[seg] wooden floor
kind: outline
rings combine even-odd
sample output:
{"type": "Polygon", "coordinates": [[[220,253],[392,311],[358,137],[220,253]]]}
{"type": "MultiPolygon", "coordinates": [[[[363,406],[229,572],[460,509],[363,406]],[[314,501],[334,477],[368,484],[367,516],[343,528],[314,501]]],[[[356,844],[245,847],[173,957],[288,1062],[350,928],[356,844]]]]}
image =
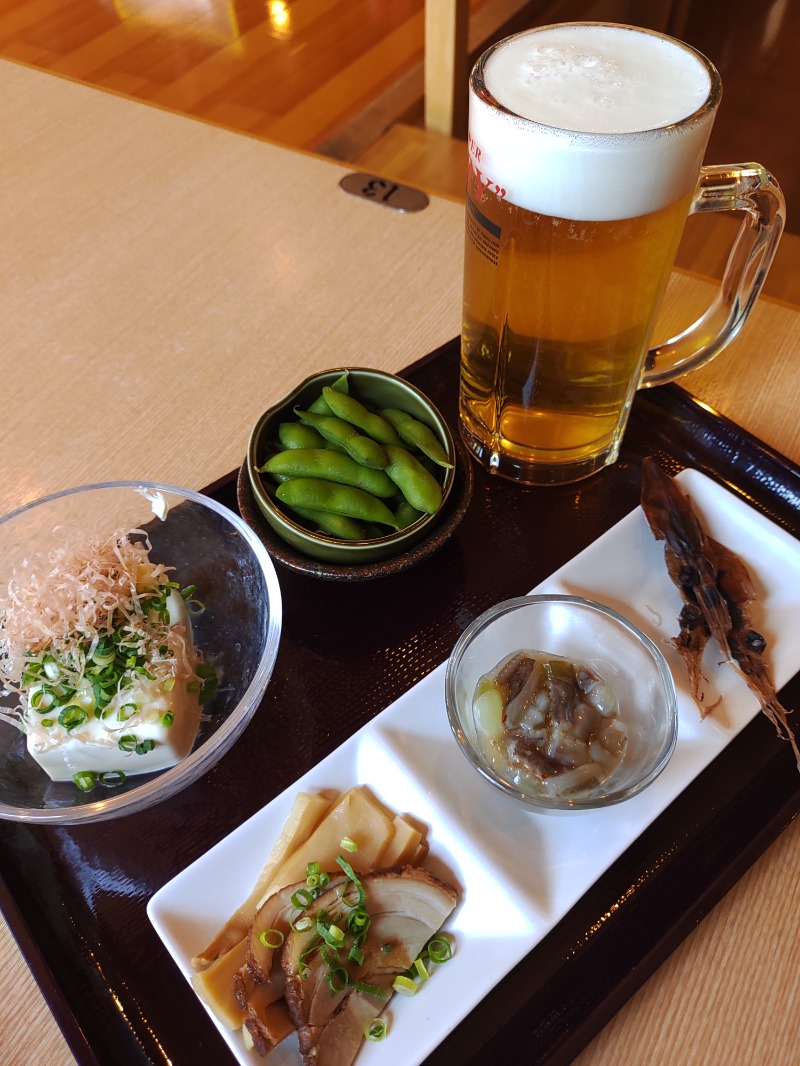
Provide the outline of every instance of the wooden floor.
{"type": "MultiPolygon", "coordinates": [[[[424,0],[0,0],[0,55],[257,136],[361,165],[444,194],[463,195],[464,144],[430,136],[421,127],[423,90],[424,0]]],[[[800,196],[800,0],[778,0],[754,6],[750,0],[509,0],[471,0],[470,51],[475,56],[489,40],[524,25],[582,17],[634,22],[673,33],[706,52],[719,66],[726,90],[709,149],[709,159],[722,163],[757,159],[778,175],[788,198],[790,239],[785,241],[768,284],[771,294],[800,304],[800,207],[791,213],[800,196]]],[[[693,221],[678,260],[685,267],[718,276],[729,239],[727,220],[702,231],[693,221]]]]}
{"type": "MultiPolygon", "coordinates": [[[[419,83],[409,90],[421,97],[424,36],[424,0],[0,0],[0,55],[294,147],[314,150],[348,126],[376,100],[408,80],[419,83]]],[[[491,0],[491,5],[505,11],[509,0],[491,0]]],[[[486,0],[474,0],[474,10],[486,9],[486,0]]]]}

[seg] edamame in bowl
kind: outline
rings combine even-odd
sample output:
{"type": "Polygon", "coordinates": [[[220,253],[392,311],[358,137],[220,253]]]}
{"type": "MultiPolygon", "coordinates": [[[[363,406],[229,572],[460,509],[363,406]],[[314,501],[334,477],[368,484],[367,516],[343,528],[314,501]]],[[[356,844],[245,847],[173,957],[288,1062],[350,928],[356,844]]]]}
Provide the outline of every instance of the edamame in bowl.
{"type": "Polygon", "coordinates": [[[396,556],[426,538],[439,520],[454,483],[456,450],[450,430],[435,406],[412,384],[392,374],[365,368],[338,368],[308,378],[258,420],[251,433],[247,456],[247,473],[255,501],[273,532],[292,548],[315,561],[356,566],[396,556]]]}

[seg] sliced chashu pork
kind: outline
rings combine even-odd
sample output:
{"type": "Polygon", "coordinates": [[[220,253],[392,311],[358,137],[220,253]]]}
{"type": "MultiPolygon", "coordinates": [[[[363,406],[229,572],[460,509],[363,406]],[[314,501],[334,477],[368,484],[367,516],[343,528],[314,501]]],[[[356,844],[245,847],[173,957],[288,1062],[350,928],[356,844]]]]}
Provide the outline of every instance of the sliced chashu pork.
{"type": "MultiPolygon", "coordinates": [[[[456,890],[424,869],[409,866],[399,870],[388,870],[362,876],[361,881],[366,897],[365,907],[370,916],[369,932],[363,946],[364,962],[359,966],[349,963],[351,979],[386,991],[383,997],[356,990],[351,983],[342,991],[332,994],[327,981],[329,967],[318,952],[306,961],[307,972],[301,977],[301,956],[309,945],[309,935],[293,931],[287,938],[281,961],[285,974],[287,1004],[299,1038],[300,1047],[306,1066],[348,1066],[355,1058],[361,1045],[366,1024],[384,1009],[391,995],[395,977],[411,967],[425,944],[440,928],[457,903],[456,890]]],[[[340,889],[325,891],[314,904],[315,911],[323,910],[334,918],[341,913],[340,889]]]]}
{"type": "MultiPolygon", "coordinates": [[[[244,1024],[248,1030],[259,1054],[265,1055],[294,1030],[291,1019],[283,1000],[285,992],[285,977],[279,961],[283,942],[290,932],[290,923],[297,910],[291,900],[297,889],[307,889],[306,881],[295,885],[287,886],[268,897],[257,910],[247,938],[247,949],[244,964],[234,978],[235,997],[244,1014],[244,1024]],[[267,943],[274,942],[276,947],[269,947],[260,937],[268,930],[267,943]]],[[[346,879],[339,877],[330,881],[333,888],[346,879]]]]}

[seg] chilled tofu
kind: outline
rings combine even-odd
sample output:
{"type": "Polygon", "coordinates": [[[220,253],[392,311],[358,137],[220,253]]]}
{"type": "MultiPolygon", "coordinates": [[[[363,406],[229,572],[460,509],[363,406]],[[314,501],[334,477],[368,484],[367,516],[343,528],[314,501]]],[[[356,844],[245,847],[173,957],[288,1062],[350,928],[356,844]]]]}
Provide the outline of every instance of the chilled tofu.
{"type": "Polygon", "coordinates": [[[186,682],[176,684],[171,693],[160,691],[157,684],[146,680],[131,689],[131,698],[143,709],[127,721],[90,718],[86,724],[69,732],[57,723],[48,730],[38,727],[27,735],[28,752],[53,781],[70,781],[76,773],[87,771],[98,773],[121,771],[127,776],[168,768],[183,759],[190,751],[200,724],[200,707],[197,694],[186,692],[186,682]],[[119,743],[126,737],[134,737],[135,741],[127,752],[119,743]],[[147,740],[153,740],[153,748],[146,745],[137,752],[136,746],[147,740]]]}
{"type": "MultiPolygon", "coordinates": [[[[179,678],[167,691],[163,682],[132,673],[99,718],[92,712],[80,726],[69,729],[31,708],[42,685],[32,685],[27,694],[28,705],[24,713],[28,752],[53,781],[72,781],[76,773],[89,772],[96,774],[123,772],[127,776],[165,769],[176,764],[188,754],[196,737],[202,717],[197,685],[179,678]]],[[[184,624],[192,657],[191,624],[184,598],[173,589],[167,600],[170,624],[184,624]]],[[[91,698],[91,689],[87,685],[87,698],[91,698]]],[[[80,694],[75,701],[80,707],[80,694]]]]}

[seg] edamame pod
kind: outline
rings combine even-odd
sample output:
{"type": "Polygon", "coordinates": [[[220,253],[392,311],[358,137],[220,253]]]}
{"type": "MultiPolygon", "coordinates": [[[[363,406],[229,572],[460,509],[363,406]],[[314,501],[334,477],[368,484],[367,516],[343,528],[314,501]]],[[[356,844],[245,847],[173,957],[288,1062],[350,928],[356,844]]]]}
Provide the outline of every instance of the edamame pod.
{"type": "Polygon", "coordinates": [[[401,448],[389,445],[385,447],[389,460],[385,472],[401,491],[406,501],[418,510],[428,514],[435,514],[441,506],[442,500],[441,488],[435,477],[430,473],[408,452],[401,448]]]}
{"type": "Polygon", "coordinates": [[[334,415],[361,430],[374,440],[382,444],[392,444],[396,446],[402,446],[402,442],[392,426],[384,419],[368,410],[360,401],[349,395],[343,395],[325,386],[322,391],[325,399],[334,415]]]}
{"type": "Polygon", "coordinates": [[[452,468],[452,464],[432,429],[406,412],[398,409],[388,408],[380,411],[380,415],[393,426],[404,443],[416,448],[438,465],[448,469],[452,468]]]}
{"type": "Polygon", "coordinates": [[[383,447],[371,438],[359,433],[357,429],[350,424],[334,416],[318,414],[309,410],[305,411],[295,407],[294,412],[302,422],[315,428],[328,441],[343,448],[345,452],[358,462],[368,467],[380,470],[384,468],[388,460],[383,447]]]}
{"type": "MultiPolygon", "coordinates": [[[[272,492],[274,488],[273,482],[261,477],[261,483],[267,492],[272,492]]],[[[272,450],[271,446],[267,454],[265,464],[276,455],[282,453],[272,450]]],[[[279,482],[287,479],[287,477],[282,475],[276,474],[274,477],[274,481],[279,482]]],[[[264,465],[260,468],[257,468],[257,472],[262,473],[264,469],[264,465]]]]}
{"type": "Polygon", "coordinates": [[[405,529],[421,518],[422,518],[424,513],[411,505],[407,500],[403,499],[395,510],[395,516],[399,524],[401,529],[405,529]]]}
{"type": "Polygon", "coordinates": [[[314,429],[310,426],[294,422],[296,423],[281,423],[278,427],[278,438],[283,448],[292,449],[322,448],[325,444],[324,438],[314,429]]]}
{"type": "MultiPolygon", "coordinates": [[[[396,486],[383,471],[364,466],[349,455],[320,448],[285,450],[271,456],[261,469],[272,475],[288,475],[294,477],[316,477],[360,488],[378,497],[390,498],[396,494],[396,486]]],[[[311,427],[301,426],[305,430],[311,427]]]]}
{"type": "MultiPolygon", "coordinates": [[[[323,394],[321,393],[309,406],[309,410],[315,413],[327,414],[331,414],[332,412],[323,394]]],[[[333,384],[331,388],[337,391],[345,394],[349,392],[349,381],[347,373],[340,376],[333,384]]]]}
{"type": "Polygon", "coordinates": [[[307,508],[290,508],[293,512],[322,532],[337,539],[352,541],[359,541],[368,539],[367,530],[356,520],[344,515],[307,508]]]}
{"type": "Polygon", "coordinates": [[[294,478],[279,485],[276,491],[276,497],[289,507],[310,508],[345,515],[359,520],[378,523],[396,530],[398,525],[394,515],[382,501],[361,489],[354,487],[341,485],[318,478],[294,478]]]}

